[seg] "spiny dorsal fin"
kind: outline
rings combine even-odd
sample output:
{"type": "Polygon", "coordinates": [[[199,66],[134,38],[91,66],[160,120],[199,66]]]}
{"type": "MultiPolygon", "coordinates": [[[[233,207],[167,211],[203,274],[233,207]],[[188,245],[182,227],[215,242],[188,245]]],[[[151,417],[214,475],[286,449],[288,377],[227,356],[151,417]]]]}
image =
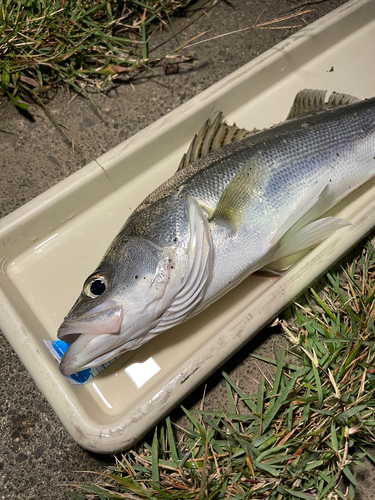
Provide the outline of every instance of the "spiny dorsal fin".
{"type": "Polygon", "coordinates": [[[321,90],[316,90],[306,89],[299,92],[296,96],[290,111],[288,115],[287,120],[298,117],[347,105],[361,101],[358,98],[345,94],[333,92],[329,97],[328,101],[325,100],[327,91],[321,90]]]}
{"type": "Polygon", "coordinates": [[[178,172],[195,161],[206,156],[213,151],[233,142],[238,141],[249,135],[258,131],[255,129],[251,132],[239,128],[234,124],[231,126],[227,125],[222,112],[216,112],[206,121],[198,133],[193,139],[186,154],[185,153],[177,170],[178,172]]]}

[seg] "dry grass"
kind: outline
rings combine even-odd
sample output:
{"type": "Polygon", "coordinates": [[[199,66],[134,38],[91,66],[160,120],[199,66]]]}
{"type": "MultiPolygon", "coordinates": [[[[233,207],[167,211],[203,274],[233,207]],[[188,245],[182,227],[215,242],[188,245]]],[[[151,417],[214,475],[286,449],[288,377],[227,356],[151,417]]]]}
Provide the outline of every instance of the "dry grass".
{"type": "Polygon", "coordinates": [[[170,15],[186,7],[192,0],[133,0],[129,1],[111,0],[98,1],[80,0],[0,0],[0,89],[15,105],[24,108],[38,96],[46,93],[58,85],[66,83],[79,93],[107,90],[112,86],[115,77],[121,74],[130,74],[160,61],[161,56],[151,57],[148,51],[148,42],[153,32],[166,24],[171,24],[170,15]]]}

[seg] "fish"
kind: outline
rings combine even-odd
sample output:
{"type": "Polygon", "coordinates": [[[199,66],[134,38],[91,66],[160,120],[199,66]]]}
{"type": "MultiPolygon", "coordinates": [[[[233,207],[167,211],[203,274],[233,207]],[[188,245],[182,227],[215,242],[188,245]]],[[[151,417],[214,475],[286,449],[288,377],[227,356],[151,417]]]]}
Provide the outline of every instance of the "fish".
{"type": "Polygon", "coordinates": [[[60,363],[60,372],[66,376],[84,369],[100,365],[140,346],[156,336],[198,314],[254,272],[269,268],[275,261],[282,263],[287,257],[314,247],[334,232],[348,225],[348,221],[323,214],[375,175],[375,98],[363,100],[344,94],[333,93],[327,98],[326,91],[305,89],[297,94],[286,120],[268,129],[250,131],[227,125],[220,112],[208,120],[194,139],[174,175],[153,192],[135,209],[111,244],[95,271],[85,280],[81,293],[58,330],[58,338],[70,344],[60,363]]]}

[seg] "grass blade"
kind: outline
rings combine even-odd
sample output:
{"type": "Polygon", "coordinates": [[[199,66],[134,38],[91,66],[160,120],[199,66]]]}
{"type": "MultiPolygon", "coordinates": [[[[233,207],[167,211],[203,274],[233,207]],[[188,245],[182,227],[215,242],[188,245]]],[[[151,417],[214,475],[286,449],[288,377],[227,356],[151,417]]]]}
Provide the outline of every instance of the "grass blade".
{"type": "Polygon", "coordinates": [[[156,426],[154,433],[154,435],[152,445],[152,479],[155,483],[159,482],[160,477],[159,474],[159,447],[158,436],[157,434],[158,430],[156,426]]]}

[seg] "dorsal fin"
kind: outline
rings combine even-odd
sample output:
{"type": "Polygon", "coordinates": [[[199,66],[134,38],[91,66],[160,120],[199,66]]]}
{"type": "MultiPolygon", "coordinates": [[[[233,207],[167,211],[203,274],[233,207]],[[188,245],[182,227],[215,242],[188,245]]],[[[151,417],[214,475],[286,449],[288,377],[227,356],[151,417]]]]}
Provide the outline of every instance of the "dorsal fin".
{"type": "Polygon", "coordinates": [[[329,97],[328,102],[325,99],[327,91],[319,90],[306,89],[299,92],[296,96],[290,111],[287,117],[287,120],[307,115],[313,114],[317,112],[324,111],[361,101],[358,98],[345,94],[333,92],[329,97]]]}
{"type": "MultiPolygon", "coordinates": [[[[238,141],[260,130],[254,129],[250,131],[236,127],[236,124],[230,125],[226,123],[222,112],[216,112],[205,122],[198,133],[193,139],[187,151],[182,158],[179,166],[177,172],[181,170],[200,158],[203,158],[213,151],[233,142],[238,141]]],[[[306,89],[299,92],[296,96],[290,111],[288,115],[287,120],[347,105],[360,101],[358,98],[345,94],[333,92],[329,97],[328,101],[325,100],[327,91],[321,90],[306,89]]]]}
{"type": "Polygon", "coordinates": [[[177,170],[178,172],[195,161],[206,156],[213,151],[233,142],[238,141],[249,135],[259,131],[255,129],[251,132],[244,129],[240,129],[234,124],[230,126],[226,124],[224,117],[222,112],[216,112],[205,122],[199,132],[193,139],[186,154],[185,153],[177,170]]]}

